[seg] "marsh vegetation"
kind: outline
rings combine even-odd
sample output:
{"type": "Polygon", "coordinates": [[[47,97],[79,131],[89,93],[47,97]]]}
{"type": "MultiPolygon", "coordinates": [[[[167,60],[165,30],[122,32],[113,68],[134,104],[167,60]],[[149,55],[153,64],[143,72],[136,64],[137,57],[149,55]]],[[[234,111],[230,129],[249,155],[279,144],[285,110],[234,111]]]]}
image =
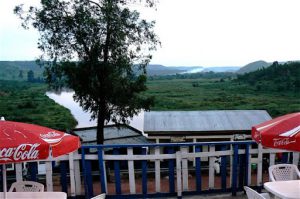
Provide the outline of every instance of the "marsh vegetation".
{"type": "MultiPolygon", "coordinates": [[[[154,98],[155,102],[151,110],[230,110],[239,109],[267,110],[272,117],[274,117],[288,113],[300,111],[300,63],[290,63],[283,65],[274,62],[273,66],[250,73],[247,73],[243,76],[232,73],[216,73],[210,72],[203,74],[186,74],[166,76],[149,77],[147,83],[148,90],[140,95],[154,98]]],[[[23,81],[6,81],[2,80],[0,83],[0,116],[5,116],[7,120],[27,122],[43,125],[58,129],[67,129],[74,128],[77,123],[71,114],[69,110],[57,104],[46,96],[47,85],[39,83],[31,83],[23,81]]]]}
{"type": "Polygon", "coordinates": [[[73,128],[76,126],[77,122],[71,114],[69,110],[57,104],[52,100],[45,95],[47,88],[46,84],[34,83],[30,83],[22,81],[8,81],[0,80],[0,115],[5,117],[6,120],[10,120],[15,121],[32,123],[46,126],[52,128],[64,130],[73,128]]]}

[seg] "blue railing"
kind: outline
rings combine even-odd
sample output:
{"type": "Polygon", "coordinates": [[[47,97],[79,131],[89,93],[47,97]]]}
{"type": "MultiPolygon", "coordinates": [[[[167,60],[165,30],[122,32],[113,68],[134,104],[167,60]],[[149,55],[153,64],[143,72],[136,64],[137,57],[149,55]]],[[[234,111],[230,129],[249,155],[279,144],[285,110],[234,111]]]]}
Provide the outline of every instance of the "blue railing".
{"type": "MultiPolygon", "coordinates": [[[[141,198],[170,196],[178,196],[179,199],[183,195],[223,192],[231,192],[234,197],[238,191],[243,190],[243,186],[251,185],[259,190],[262,188],[263,179],[258,179],[262,177],[262,159],[263,153],[271,153],[275,155],[276,151],[265,151],[257,149],[256,143],[251,141],[242,141],[238,142],[221,142],[187,143],[156,144],[134,145],[96,145],[82,146],[81,160],[85,186],[85,194],[87,199],[94,195],[91,163],[92,159],[98,159],[98,168],[100,185],[102,193],[107,193],[110,198],[125,198],[132,197],[141,198]],[[162,168],[163,161],[168,163],[164,165],[168,175],[168,188],[163,190],[156,187],[149,190],[149,170],[154,170],[155,176],[152,180],[161,184],[162,180],[156,178],[161,176],[156,172],[162,172],[156,168],[162,168]],[[135,171],[139,170],[141,173],[141,190],[137,191],[135,180],[134,172],[130,171],[129,165],[124,167],[124,162],[129,164],[130,161],[135,162],[140,162],[141,164],[138,168],[132,169],[135,171]],[[220,166],[220,177],[214,176],[214,170],[211,169],[217,156],[221,157],[220,166]],[[125,171],[128,176],[122,178],[129,178],[130,192],[123,191],[121,173],[125,171]],[[251,156],[258,156],[258,160],[256,174],[251,168],[251,156]],[[108,185],[113,184],[107,181],[107,175],[114,175],[114,189],[108,190],[108,185]],[[86,151],[92,149],[97,151],[97,157],[91,156],[86,151]],[[256,175],[258,180],[255,183],[249,184],[251,175],[256,175]],[[188,182],[192,180],[189,178],[189,172],[195,176],[190,183],[196,186],[189,186],[188,182]],[[204,177],[209,180],[208,187],[205,188],[203,184],[204,177]],[[213,149],[206,152],[202,150],[206,147],[213,149]],[[113,174],[108,174],[107,169],[113,170],[113,174]],[[215,183],[216,178],[220,178],[220,183],[215,183]],[[153,153],[155,149],[159,148],[159,153],[153,153]],[[128,150],[139,151],[134,154],[128,150]],[[204,171],[208,172],[208,176],[203,175],[204,171]],[[188,148],[194,148],[193,151],[188,151],[188,148]],[[202,158],[208,158],[208,161],[203,161],[202,158]]],[[[287,163],[287,158],[281,159],[287,163]]],[[[283,156],[287,157],[288,153],[283,156]]],[[[275,164],[270,162],[269,164],[275,164]]]]}
{"type": "MultiPolygon", "coordinates": [[[[53,174],[59,174],[59,180],[60,184],[59,188],[55,187],[55,190],[63,191],[67,193],[70,198],[90,198],[101,193],[107,193],[107,198],[144,198],[170,196],[176,196],[180,198],[185,195],[203,194],[212,193],[230,193],[234,196],[238,192],[243,190],[243,186],[247,185],[255,188],[260,191],[263,185],[263,182],[268,181],[268,174],[263,172],[270,165],[280,162],[298,164],[299,160],[299,153],[292,153],[281,150],[265,149],[251,141],[241,141],[237,142],[214,142],[192,143],[184,143],[129,145],[90,145],[82,146],[78,153],[68,156],[61,157],[55,160],[60,162],[59,166],[54,168],[52,162],[48,162],[48,168],[46,176],[37,175],[37,163],[32,161],[29,165],[29,173],[27,179],[44,183],[48,191],[53,189],[53,174]],[[220,174],[216,175],[215,167],[217,159],[219,163],[220,174]],[[275,159],[277,153],[283,154],[280,161],[275,159]],[[81,192],[81,186],[84,186],[84,192],[81,192]],[[83,176],[83,182],[80,181],[83,176]]],[[[17,175],[23,172],[15,170],[16,176],[10,175],[11,182],[21,178],[17,175]]],[[[0,177],[0,191],[2,184],[0,177]]]]}

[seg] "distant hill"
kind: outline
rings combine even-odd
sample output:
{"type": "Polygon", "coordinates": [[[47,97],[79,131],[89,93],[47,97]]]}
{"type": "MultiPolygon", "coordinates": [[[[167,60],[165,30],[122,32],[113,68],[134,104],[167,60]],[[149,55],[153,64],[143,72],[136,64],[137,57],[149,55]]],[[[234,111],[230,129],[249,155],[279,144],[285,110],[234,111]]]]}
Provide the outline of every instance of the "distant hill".
{"type": "MultiPolygon", "coordinates": [[[[246,65],[246,66],[240,68],[240,67],[223,66],[215,67],[190,66],[167,66],[156,64],[151,64],[147,66],[147,76],[163,76],[170,75],[183,74],[205,72],[223,73],[226,72],[235,72],[238,74],[242,74],[251,72],[257,70],[261,68],[266,68],[272,64],[264,61],[257,61],[246,65]]],[[[28,71],[33,70],[35,78],[42,78],[43,70],[39,65],[37,65],[35,61],[0,61],[0,80],[10,80],[27,81],[27,75],[28,71]]]]}
{"type": "Polygon", "coordinates": [[[211,72],[219,73],[230,72],[235,72],[239,70],[240,68],[241,67],[231,66],[224,66],[212,67],[192,66],[173,66],[153,65],[149,65],[147,69],[147,72],[149,76],[151,76],[158,75],[156,76],[163,75],[173,75],[178,74],[195,73],[204,72],[202,73],[211,72]]]}
{"type": "MultiPolygon", "coordinates": [[[[39,65],[37,65],[35,61],[0,61],[0,80],[11,80],[26,81],[27,79],[27,75],[28,71],[32,70],[34,73],[35,78],[39,78],[38,77],[42,78],[43,70],[39,65]],[[22,75],[19,74],[22,73],[22,75]]],[[[151,64],[147,66],[147,75],[150,76],[170,75],[193,72],[198,72],[204,69],[200,66],[167,66],[152,64],[151,64]]]]}
{"type": "Polygon", "coordinates": [[[187,70],[185,70],[181,68],[172,67],[168,67],[161,65],[153,65],[151,64],[147,66],[147,75],[149,76],[153,76],[158,75],[156,76],[163,75],[171,75],[173,74],[185,72],[187,70]]]}
{"type": "Polygon", "coordinates": [[[238,74],[242,74],[247,73],[258,70],[259,69],[268,67],[273,63],[269,63],[262,60],[258,61],[256,61],[248,64],[240,68],[237,72],[238,74]]]}
{"type": "Polygon", "coordinates": [[[34,77],[42,77],[43,72],[43,68],[37,65],[35,61],[0,61],[0,80],[17,80],[22,81],[27,80],[27,75],[28,71],[32,70],[34,73],[34,77]]]}
{"type": "Polygon", "coordinates": [[[238,75],[236,81],[245,82],[252,86],[257,90],[280,91],[291,91],[300,92],[300,62],[287,62],[283,64],[277,63],[279,62],[275,62],[267,68],[262,68],[262,69],[247,73],[240,75],[238,75]]]}

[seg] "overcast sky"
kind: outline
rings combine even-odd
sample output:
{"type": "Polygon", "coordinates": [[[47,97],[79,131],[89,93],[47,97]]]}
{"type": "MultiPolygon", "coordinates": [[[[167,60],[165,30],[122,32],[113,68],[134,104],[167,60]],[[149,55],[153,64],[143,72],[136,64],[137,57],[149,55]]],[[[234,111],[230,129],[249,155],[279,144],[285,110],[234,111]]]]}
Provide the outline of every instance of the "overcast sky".
{"type": "MultiPolygon", "coordinates": [[[[147,18],[156,20],[156,33],[159,35],[162,45],[157,51],[153,53],[153,59],[151,63],[169,66],[183,65],[194,66],[242,66],[246,64],[257,60],[276,61],[300,60],[300,0],[159,0],[156,11],[147,9],[143,11],[142,16],[147,18]]],[[[37,58],[40,53],[36,46],[38,35],[33,29],[25,30],[21,27],[19,19],[13,13],[14,6],[24,2],[31,5],[36,4],[37,0],[0,0],[0,60],[32,60],[37,58]]]]}

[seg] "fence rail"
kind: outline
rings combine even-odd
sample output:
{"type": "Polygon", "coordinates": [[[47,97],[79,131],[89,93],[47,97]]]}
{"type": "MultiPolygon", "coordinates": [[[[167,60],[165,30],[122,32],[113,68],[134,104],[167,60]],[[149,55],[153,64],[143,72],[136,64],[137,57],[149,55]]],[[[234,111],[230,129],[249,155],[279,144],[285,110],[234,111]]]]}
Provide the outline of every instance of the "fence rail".
{"type": "MultiPolygon", "coordinates": [[[[57,180],[52,174],[60,174],[60,186],[61,190],[67,193],[69,197],[77,197],[90,198],[95,195],[105,192],[110,198],[125,198],[129,196],[132,198],[139,198],[169,196],[176,196],[180,198],[184,195],[199,194],[215,192],[231,192],[233,196],[246,185],[261,189],[264,181],[268,180],[268,176],[264,173],[264,169],[279,162],[299,164],[299,153],[289,152],[283,150],[265,149],[251,141],[240,141],[238,142],[214,142],[192,143],[153,144],[139,145],[100,145],[82,146],[79,151],[59,158],[45,161],[45,165],[46,173],[45,177],[37,175],[37,162],[31,162],[29,167],[30,175],[30,180],[37,181],[44,177],[47,191],[53,191],[55,187],[52,180],[57,180]],[[59,168],[53,166],[53,161],[60,162],[59,168]],[[283,154],[280,160],[276,160],[276,154],[283,154]]],[[[18,181],[23,179],[22,170],[22,164],[15,164],[15,179],[18,181]]]]}

